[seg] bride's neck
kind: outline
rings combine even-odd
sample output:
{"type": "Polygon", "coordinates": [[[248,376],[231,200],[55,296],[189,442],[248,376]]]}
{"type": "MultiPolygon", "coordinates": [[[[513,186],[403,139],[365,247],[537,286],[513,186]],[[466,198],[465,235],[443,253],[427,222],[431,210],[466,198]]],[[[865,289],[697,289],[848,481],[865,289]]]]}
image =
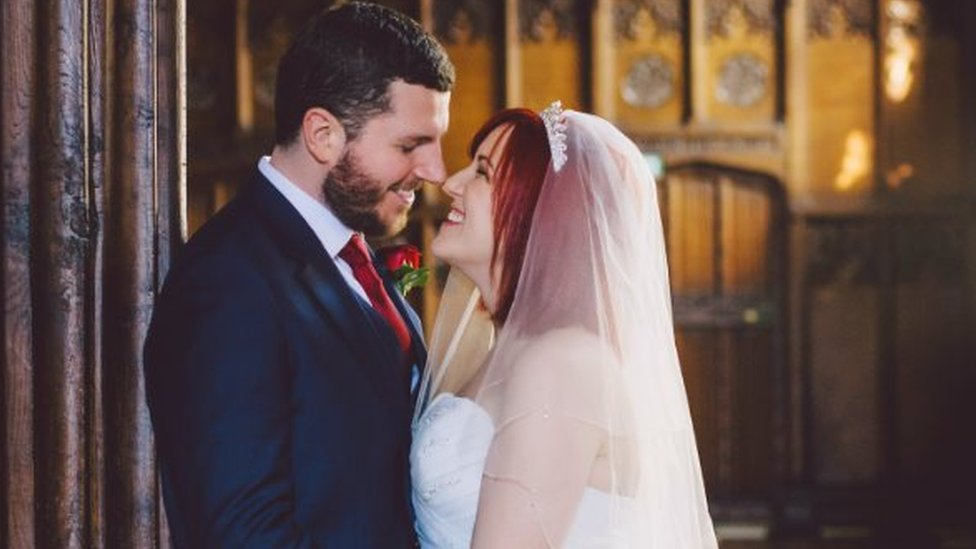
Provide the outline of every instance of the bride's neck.
{"type": "Polygon", "coordinates": [[[480,293],[482,302],[489,313],[493,316],[496,310],[496,287],[489,272],[486,268],[484,271],[473,273],[466,273],[478,289],[480,293]]]}
{"type": "MultiPolygon", "coordinates": [[[[491,277],[486,274],[484,277],[474,278],[471,280],[478,289],[481,294],[481,301],[490,316],[494,317],[496,309],[496,295],[495,286],[491,281],[491,277]]],[[[502,327],[496,324],[495,330],[502,327]]]]}

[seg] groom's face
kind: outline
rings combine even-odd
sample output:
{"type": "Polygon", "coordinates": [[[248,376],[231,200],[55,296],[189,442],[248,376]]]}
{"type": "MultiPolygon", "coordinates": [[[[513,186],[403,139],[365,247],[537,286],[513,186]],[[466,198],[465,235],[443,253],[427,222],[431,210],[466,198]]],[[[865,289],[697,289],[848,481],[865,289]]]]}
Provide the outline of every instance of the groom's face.
{"type": "Polygon", "coordinates": [[[387,236],[395,234],[404,228],[417,191],[424,181],[439,183],[446,177],[441,150],[441,138],[447,129],[450,92],[442,92],[396,80],[389,86],[390,111],[373,117],[366,122],[357,138],[347,143],[339,160],[326,176],[322,186],[326,200],[333,211],[348,227],[371,236],[387,236]]]}

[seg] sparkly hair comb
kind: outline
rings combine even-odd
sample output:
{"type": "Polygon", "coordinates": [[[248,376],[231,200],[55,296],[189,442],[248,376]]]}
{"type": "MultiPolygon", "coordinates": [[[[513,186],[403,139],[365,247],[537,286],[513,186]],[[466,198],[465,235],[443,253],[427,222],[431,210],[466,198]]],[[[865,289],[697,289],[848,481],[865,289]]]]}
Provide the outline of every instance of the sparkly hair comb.
{"type": "Polygon", "coordinates": [[[565,163],[567,159],[566,153],[567,147],[566,142],[566,131],[567,127],[562,106],[561,101],[557,100],[550,104],[540,115],[546,128],[549,143],[551,151],[551,157],[554,169],[557,173],[565,163]]]}

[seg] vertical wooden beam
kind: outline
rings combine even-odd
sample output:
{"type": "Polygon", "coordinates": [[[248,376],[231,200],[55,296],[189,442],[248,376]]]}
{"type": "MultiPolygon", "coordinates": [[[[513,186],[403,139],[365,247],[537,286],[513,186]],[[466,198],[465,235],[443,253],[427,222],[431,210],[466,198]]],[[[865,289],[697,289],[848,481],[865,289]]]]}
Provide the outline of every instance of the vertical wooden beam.
{"type": "Polygon", "coordinates": [[[86,363],[91,341],[87,328],[89,314],[87,269],[94,231],[88,209],[89,190],[86,186],[86,117],[87,111],[84,52],[85,1],[81,0],[51,0],[38,5],[38,40],[47,46],[39,52],[36,96],[39,100],[36,160],[37,171],[33,181],[33,214],[37,229],[33,231],[31,273],[34,308],[35,422],[35,477],[37,492],[36,542],[39,547],[83,547],[87,541],[86,516],[86,421],[88,417],[85,384],[87,377],[86,363]]]}
{"type": "Polygon", "coordinates": [[[617,80],[616,55],[615,48],[616,38],[614,30],[613,14],[614,4],[613,0],[596,0],[592,26],[592,38],[591,43],[593,63],[593,74],[589,76],[592,82],[593,112],[598,115],[609,120],[616,120],[616,100],[617,80]]]}
{"type": "MultiPolygon", "coordinates": [[[[86,386],[90,409],[88,446],[89,520],[88,547],[106,547],[105,480],[106,476],[104,439],[103,372],[102,362],[103,340],[96,335],[102,333],[103,319],[103,286],[98,275],[103,270],[104,244],[104,231],[100,226],[93,236],[92,254],[89,259],[88,272],[92,283],[89,288],[90,328],[93,335],[88,358],[89,365],[86,386]]],[[[106,176],[106,146],[107,132],[105,115],[112,110],[107,103],[111,95],[106,89],[111,59],[107,57],[109,32],[107,26],[110,14],[110,3],[106,0],[89,0],[87,4],[86,69],[88,112],[86,139],[89,204],[92,217],[99,222],[104,218],[104,192],[106,176]]]]}
{"type": "Polygon", "coordinates": [[[157,0],[156,29],[156,101],[157,105],[156,128],[156,185],[155,189],[156,235],[155,249],[156,255],[156,291],[160,290],[175,248],[187,239],[187,210],[186,177],[187,160],[186,125],[187,108],[186,101],[186,0],[157,0]]]}
{"type": "Polygon", "coordinates": [[[250,133],[254,128],[254,95],[253,58],[250,47],[249,38],[249,0],[236,0],[235,19],[235,52],[236,74],[237,108],[237,123],[239,131],[246,134],[250,133]]]}
{"type": "Polygon", "coordinates": [[[793,0],[786,8],[787,12],[784,18],[786,37],[786,55],[789,60],[786,67],[787,107],[786,117],[790,120],[789,129],[789,149],[787,163],[791,189],[794,195],[804,196],[809,190],[809,154],[808,139],[810,123],[807,107],[809,103],[808,85],[807,18],[808,13],[807,0],[793,0]]]}
{"type": "Polygon", "coordinates": [[[689,21],[689,45],[690,51],[686,53],[690,61],[689,71],[686,77],[691,84],[690,97],[689,121],[693,124],[709,119],[709,89],[704,83],[709,81],[708,74],[707,19],[707,0],[690,0],[689,5],[690,10],[687,16],[689,21]]]}
{"type": "MultiPolygon", "coordinates": [[[[185,0],[156,0],[156,128],[154,206],[154,257],[152,287],[154,296],[161,290],[174,253],[187,236],[186,157],[186,4],[185,0]]],[[[170,547],[170,535],[163,504],[161,491],[156,492],[157,515],[157,547],[170,547]]],[[[139,359],[140,372],[142,363],[139,359]]]]}
{"type": "Polygon", "coordinates": [[[144,397],[144,384],[141,355],[151,313],[156,283],[155,246],[156,242],[155,205],[156,183],[156,115],[162,110],[156,101],[156,3],[144,0],[116,0],[111,45],[114,63],[111,86],[113,107],[110,117],[110,175],[105,192],[104,313],[103,389],[106,421],[105,436],[106,465],[112,473],[106,480],[106,536],[108,547],[155,547],[158,528],[157,487],[151,425],[144,397]]]}
{"type": "Polygon", "coordinates": [[[519,0],[505,0],[505,68],[505,107],[521,106],[523,102],[522,79],[522,63],[521,40],[519,28],[519,0]]]}
{"type": "Polygon", "coordinates": [[[1,279],[4,307],[2,321],[3,346],[0,403],[3,419],[0,429],[4,442],[0,457],[4,481],[0,499],[0,547],[35,547],[34,526],[35,489],[34,478],[34,394],[32,348],[31,255],[30,247],[31,217],[32,144],[36,55],[34,3],[8,0],[0,3],[0,51],[0,81],[2,85],[0,96],[0,184],[3,193],[2,234],[0,242],[3,263],[1,279]]]}
{"type": "Polygon", "coordinates": [[[48,0],[37,4],[18,0],[0,4],[0,77],[3,83],[0,117],[4,233],[0,245],[3,256],[2,285],[4,295],[2,385],[0,405],[4,443],[0,458],[5,481],[0,492],[0,547],[152,547],[169,544],[165,525],[161,526],[154,454],[142,382],[141,351],[154,295],[177,242],[184,233],[183,161],[185,157],[182,48],[183,0],[48,0]]]}

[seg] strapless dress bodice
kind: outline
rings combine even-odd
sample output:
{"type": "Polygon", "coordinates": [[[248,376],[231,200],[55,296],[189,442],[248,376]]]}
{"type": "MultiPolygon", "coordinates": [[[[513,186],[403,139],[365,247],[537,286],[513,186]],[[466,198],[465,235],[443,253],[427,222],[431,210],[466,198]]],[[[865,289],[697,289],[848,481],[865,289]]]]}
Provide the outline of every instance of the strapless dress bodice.
{"type": "MultiPolygon", "coordinates": [[[[494,436],[494,425],[488,413],[472,400],[447,393],[437,396],[415,425],[410,460],[417,533],[422,547],[426,549],[469,548],[474,527],[483,472],[488,451],[494,436]]],[[[618,549],[627,546],[610,526],[611,498],[607,493],[591,488],[585,488],[573,525],[564,544],[565,548],[618,549]]]]}

